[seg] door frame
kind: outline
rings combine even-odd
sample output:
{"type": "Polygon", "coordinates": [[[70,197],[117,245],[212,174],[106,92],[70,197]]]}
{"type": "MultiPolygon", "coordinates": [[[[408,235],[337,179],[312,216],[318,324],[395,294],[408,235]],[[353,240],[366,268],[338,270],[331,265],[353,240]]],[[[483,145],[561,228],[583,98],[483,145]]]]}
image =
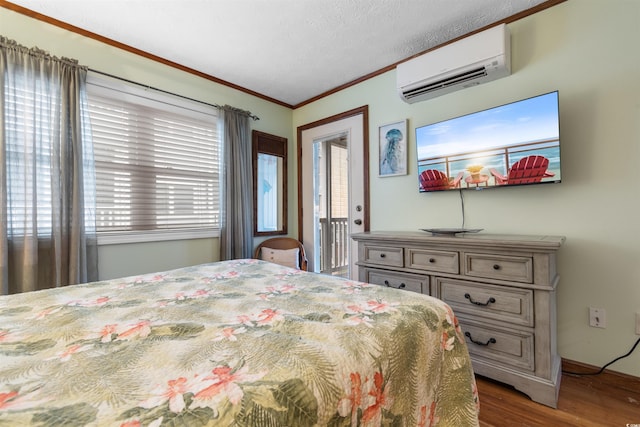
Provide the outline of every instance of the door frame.
{"type": "Polygon", "coordinates": [[[302,135],[303,131],[311,129],[358,115],[362,115],[362,120],[363,150],[362,154],[363,164],[363,199],[364,210],[363,221],[364,231],[369,231],[370,221],[370,215],[369,210],[370,204],[369,189],[370,185],[369,176],[369,134],[368,105],[364,105],[320,120],[297,127],[297,164],[298,178],[297,182],[298,188],[298,240],[303,241],[303,193],[302,184],[303,180],[302,161],[302,135]]]}

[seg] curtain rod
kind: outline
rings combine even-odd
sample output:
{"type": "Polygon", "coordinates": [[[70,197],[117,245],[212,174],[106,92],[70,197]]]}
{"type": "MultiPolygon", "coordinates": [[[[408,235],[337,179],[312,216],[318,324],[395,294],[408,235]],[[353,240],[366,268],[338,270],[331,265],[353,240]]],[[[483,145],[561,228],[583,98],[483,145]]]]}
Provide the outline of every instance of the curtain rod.
{"type": "MultiPolygon", "coordinates": [[[[217,104],[209,103],[171,92],[144,84],[111,74],[93,69],[88,68],[88,72],[89,71],[109,77],[129,83],[144,87],[144,88],[179,97],[184,99],[202,104],[213,107],[218,109],[222,109],[223,107],[217,104]]],[[[246,111],[248,116],[255,121],[260,120],[260,118],[248,111],[246,111]]]]}

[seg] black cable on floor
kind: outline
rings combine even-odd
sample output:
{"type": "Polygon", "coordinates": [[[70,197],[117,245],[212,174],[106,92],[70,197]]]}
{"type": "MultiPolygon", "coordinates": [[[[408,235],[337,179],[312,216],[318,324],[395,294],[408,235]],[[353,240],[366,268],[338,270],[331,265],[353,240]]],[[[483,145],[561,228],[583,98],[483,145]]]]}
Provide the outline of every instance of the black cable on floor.
{"type": "Polygon", "coordinates": [[[573,375],[585,376],[590,375],[598,375],[602,373],[607,367],[621,359],[622,359],[631,355],[640,342],[640,338],[639,337],[629,352],[624,355],[620,356],[606,364],[598,371],[597,372],[585,373],[566,371],[563,370],[562,373],[573,375]]]}

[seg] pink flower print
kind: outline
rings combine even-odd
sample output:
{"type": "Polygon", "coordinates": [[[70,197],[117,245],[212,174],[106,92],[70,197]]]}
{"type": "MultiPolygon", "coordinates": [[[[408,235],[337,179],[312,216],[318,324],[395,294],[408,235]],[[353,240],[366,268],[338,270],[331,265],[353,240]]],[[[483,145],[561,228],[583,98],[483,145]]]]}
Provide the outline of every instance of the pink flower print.
{"type": "Polygon", "coordinates": [[[420,411],[417,424],[417,427],[427,427],[426,423],[427,421],[427,416],[426,405],[424,405],[420,407],[420,411]]]}
{"type": "Polygon", "coordinates": [[[386,394],[384,390],[383,374],[377,371],[374,375],[374,387],[369,391],[368,395],[373,398],[373,404],[367,407],[363,413],[362,420],[365,424],[371,421],[371,425],[381,425],[381,421],[382,409],[386,402],[386,394]]]}
{"type": "Polygon", "coordinates": [[[348,305],[346,308],[348,312],[356,314],[363,313],[365,313],[367,310],[364,308],[358,305],[348,305]]]}
{"type": "Polygon", "coordinates": [[[246,366],[236,371],[227,366],[218,366],[212,370],[212,375],[203,378],[203,382],[214,382],[209,385],[205,383],[206,387],[197,392],[193,398],[193,402],[189,409],[201,407],[209,407],[215,410],[218,404],[222,399],[227,398],[233,405],[237,404],[241,401],[244,394],[242,390],[236,383],[248,382],[255,381],[263,377],[266,373],[249,374],[246,366]]]}
{"type": "Polygon", "coordinates": [[[118,334],[117,340],[131,339],[136,338],[146,338],[150,334],[151,330],[150,326],[151,322],[147,320],[139,322],[123,332],[118,334]]]}
{"type": "Polygon", "coordinates": [[[140,403],[140,406],[146,409],[150,409],[165,403],[167,400],[169,403],[169,408],[173,413],[178,413],[185,409],[185,404],[183,395],[189,391],[190,391],[190,385],[185,377],[179,377],[179,378],[167,381],[166,386],[158,386],[152,393],[155,395],[140,403]]]}
{"type": "Polygon", "coordinates": [[[15,334],[6,329],[0,329],[0,343],[8,343],[17,340],[18,338],[15,334]]]}
{"type": "Polygon", "coordinates": [[[372,320],[367,314],[372,313],[364,307],[357,305],[350,305],[346,307],[347,314],[353,314],[345,320],[347,323],[353,325],[358,325],[362,324],[369,327],[372,327],[372,320]]]}
{"type": "Polygon", "coordinates": [[[9,408],[15,403],[16,399],[18,396],[18,392],[16,391],[10,391],[12,392],[4,393],[0,393],[0,410],[8,409],[9,408]]]}
{"type": "Polygon", "coordinates": [[[249,315],[240,315],[236,317],[239,323],[250,327],[254,326],[254,322],[253,321],[249,315]]]}
{"type": "Polygon", "coordinates": [[[435,426],[439,419],[435,414],[436,410],[436,406],[437,406],[435,401],[434,400],[431,404],[430,408],[429,419],[429,427],[435,426]]]}
{"type": "Polygon", "coordinates": [[[77,345],[72,345],[68,347],[63,351],[58,353],[53,357],[44,360],[48,360],[59,359],[60,362],[65,362],[69,361],[74,354],[82,352],[87,350],[91,348],[91,345],[85,345],[75,344],[77,345]]]}
{"type": "Polygon", "coordinates": [[[88,302],[88,305],[86,306],[100,306],[104,305],[110,301],[110,297],[106,296],[102,296],[93,301],[88,302]]]}
{"type": "Polygon", "coordinates": [[[158,301],[154,304],[154,307],[162,308],[166,307],[170,305],[174,305],[175,303],[175,301],[162,300],[158,301]]]}
{"type": "Polygon", "coordinates": [[[175,299],[178,300],[185,300],[186,298],[186,294],[184,292],[180,292],[175,294],[175,299]]]}
{"type": "Polygon", "coordinates": [[[361,292],[362,288],[366,285],[360,282],[353,282],[349,281],[344,284],[346,294],[355,294],[361,292]]]}
{"type": "Polygon", "coordinates": [[[453,350],[455,341],[455,336],[449,337],[448,333],[444,330],[442,337],[442,348],[447,351],[449,351],[453,350]]]}
{"type": "Polygon", "coordinates": [[[222,330],[214,339],[213,337],[213,341],[221,341],[225,339],[227,339],[230,341],[237,341],[236,333],[237,334],[244,333],[247,329],[243,327],[242,327],[235,329],[231,327],[227,327],[222,330]]]}
{"type": "Polygon", "coordinates": [[[61,310],[63,306],[58,306],[60,307],[53,307],[45,309],[37,313],[33,318],[34,319],[39,320],[44,318],[51,314],[53,314],[61,310]]]}
{"type": "Polygon", "coordinates": [[[427,407],[428,406],[424,405],[420,407],[420,412],[417,427],[431,427],[435,425],[436,418],[435,415],[436,404],[434,400],[430,406],[429,414],[427,411],[427,407]]]}
{"type": "Polygon", "coordinates": [[[367,302],[367,304],[370,310],[375,313],[387,313],[389,312],[396,311],[396,309],[392,307],[392,304],[385,302],[381,300],[371,300],[367,302]]]}
{"type": "Polygon", "coordinates": [[[120,427],[141,427],[142,425],[140,421],[139,420],[135,420],[133,421],[128,421],[121,424],[120,423],[120,427]]]}
{"type": "Polygon", "coordinates": [[[344,417],[351,415],[352,422],[353,421],[357,420],[357,413],[362,401],[362,381],[360,373],[355,372],[350,374],[351,386],[351,393],[345,398],[341,399],[338,410],[339,414],[344,417]]]}
{"type": "Polygon", "coordinates": [[[269,300],[271,296],[276,296],[288,293],[295,289],[295,285],[287,284],[277,288],[272,286],[266,287],[266,292],[258,294],[259,297],[264,300],[269,300]]]}
{"type": "Polygon", "coordinates": [[[101,330],[100,332],[101,342],[105,343],[107,342],[111,342],[112,340],[112,335],[116,332],[117,324],[108,324],[110,325],[105,325],[101,330]]]}
{"type": "Polygon", "coordinates": [[[277,310],[269,309],[264,309],[258,316],[257,325],[263,325],[270,324],[278,320],[283,320],[283,315],[279,314],[277,310]]]}
{"type": "Polygon", "coordinates": [[[445,306],[446,310],[445,319],[450,325],[454,326],[455,329],[457,333],[461,333],[461,329],[458,320],[450,306],[447,305],[445,306]]]}
{"type": "Polygon", "coordinates": [[[189,296],[189,298],[196,299],[206,297],[208,296],[208,291],[204,290],[205,289],[201,289],[194,292],[194,293],[189,296]]]}
{"type": "Polygon", "coordinates": [[[296,289],[295,285],[291,284],[286,284],[280,287],[280,292],[283,293],[288,293],[296,289]]]}
{"type": "Polygon", "coordinates": [[[17,390],[12,390],[8,392],[0,392],[0,412],[5,411],[14,410],[18,411],[39,406],[52,399],[37,399],[38,391],[26,394],[20,394],[17,390]]]}

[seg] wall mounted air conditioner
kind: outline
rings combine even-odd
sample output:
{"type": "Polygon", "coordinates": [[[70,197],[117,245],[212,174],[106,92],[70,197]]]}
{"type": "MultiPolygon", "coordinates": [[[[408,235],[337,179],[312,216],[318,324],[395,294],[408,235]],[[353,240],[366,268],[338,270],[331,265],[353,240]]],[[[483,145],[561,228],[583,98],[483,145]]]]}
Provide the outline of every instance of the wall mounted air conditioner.
{"type": "Polygon", "coordinates": [[[502,24],[436,49],[397,65],[397,88],[401,99],[408,103],[412,103],[433,98],[455,91],[487,82],[510,75],[511,71],[510,60],[510,35],[506,24],[502,24]]]}

